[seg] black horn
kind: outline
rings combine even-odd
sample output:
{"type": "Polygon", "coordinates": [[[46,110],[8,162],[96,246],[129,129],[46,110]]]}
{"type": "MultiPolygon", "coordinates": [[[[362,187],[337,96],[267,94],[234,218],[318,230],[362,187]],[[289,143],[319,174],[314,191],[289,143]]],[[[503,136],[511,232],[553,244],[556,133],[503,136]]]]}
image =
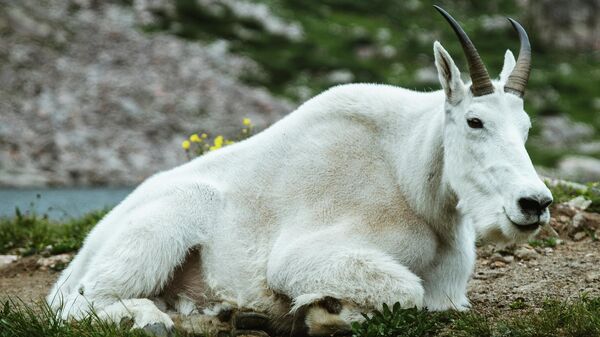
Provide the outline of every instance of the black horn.
{"type": "Polygon", "coordinates": [[[458,38],[461,44],[468,63],[470,75],[472,82],[471,90],[474,96],[481,96],[493,93],[494,89],[489,74],[478,53],[475,47],[467,35],[454,18],[442,8],[434,4],[434,8],[439,11],[452,27],[458,38]]]}
{"type": "Polygon", "coordinates": [[[517,61],[515,67],[511,73],[504,87],[505,92],[514,94],[520,97],[523,97],[525,92],[525,88],[528,82],[531,66],[531,48],[527,33],[521,25],[516,21],[510,18],[508,18],[513,27],[518,32],[520,43],[520,49],[517,61]]]}

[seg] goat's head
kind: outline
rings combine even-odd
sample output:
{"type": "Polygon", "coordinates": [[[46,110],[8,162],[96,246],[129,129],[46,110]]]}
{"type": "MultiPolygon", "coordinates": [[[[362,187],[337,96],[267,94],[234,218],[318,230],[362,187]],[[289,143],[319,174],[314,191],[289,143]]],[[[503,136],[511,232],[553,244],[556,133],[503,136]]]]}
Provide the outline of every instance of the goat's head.
{"type": "Polygon", "coordinates": [[[524,110],[523,97],[529,75],[531,60],[531,51],[527,34],[521,25],[514,20],[508,19],[519,35],[521,46],[517,61],[507,49],[499,81],[492,81],[473,44],[459,25],[447,12],[436,6],[437,10],[446,18],[459,38],[468,62],[472,82],[470,86],[462,81],[459,70],[446,50],[436,41],[434,45],[435,63],[445,95],[444,158],[445,178],[459,198],[459,210],[474,223],[479,233],[488,238],[506,242],[521,241],[536,233],[541,225],[547,224],[550,218],[548,206],[552,201],[552,194],[537,175],[524,145],[531,125],[529,117],[524,110]]]}

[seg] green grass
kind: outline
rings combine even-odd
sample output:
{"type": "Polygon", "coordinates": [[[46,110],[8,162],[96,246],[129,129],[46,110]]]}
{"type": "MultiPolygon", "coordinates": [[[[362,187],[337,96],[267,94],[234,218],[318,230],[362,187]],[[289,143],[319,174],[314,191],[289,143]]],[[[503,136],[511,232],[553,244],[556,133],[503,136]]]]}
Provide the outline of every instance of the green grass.
{"type": "Polygon", "coordinates": [[[0,337],[89,337],[113,337],[117,336],[122,337],[136,337],[147,336],[142,330],[131,330],[131,325],[125,324],[121,326],[99,320],[97,316],[91,315],[79,321],[67,322],[62,321],[51,309],[44,301],[33,305],[28,305],[16,299],[9,299],[4,302],[0,312],[0,337]]]}
{"type": "Polygon", "coordinates": [[[548,238],[539,239],[535,239],[531,240],[528,242],[530,246],[535,247],[549,247],[551,248],[556,247],[557,243],[557,238],[555,237],[546,237],[548,238]]]}
{"type": "MultiPolygon", "coordinates": [[[[475,311],[465,312],[430,312],[414,308],[408,309],[400,309],[398,303],[390,309],[387,305],[381,312],[377,311],[367,317],[364,322],[354,323],[352,327],[353,337],[431,337],[435,336],[454,337],[600,337],[600,298],[590,298],[583,296],[569,303],[556,300],[546,300],[540,308],[534,309],[521,300],[511,303],[509,311],[495,311],[484,314],[475,311]]],[[[43,302],[32,304],[26,304],[16,299],[9,299],[4,302],[0,311],[0,337],[14,337],[59,336],[64,337],[87,336],[93,337],[110,336],[121,336],[125,337],[146,336],[143,331],[131,328],[131,321],[125,321],[119,325],[99,320],[94,313],[81,320],[68,322],[63,321],[43,302]]],[[[176,331],[175,336],[187,336],[184,332],[176,331]]]]}
{"type": "Polygon", "coordinates": [[[17,253],[20,255],[28,255],[42,253],[57,254],[75,251],[79,249],[88,233],[95,225],[108,211],[104,210],[92,212],[79,218],[60,222],[50,220],[45,216],[41,216],[34,214],[24,214],[17,209],[14,217],[10,218],[0,218],[0,254],[13,253],[17,253]]]}
{"type": "MultiPolygon", "coordinates": [[[[397,304],[390,308],[385,306],[383,311],[375,312],[360,323],[353,323],[353,337],[429,337],[433,336],[460,337],[600,337],[600,298],[581,297],[569,303],[556,300],[548,300],[539,308],[533,309],[521,302],[510,306],[509,310],[491,312],[484,314],[473,311],[467,312],[430,312],[415,309],[400,309],[397,304]]],[[[64,337],[87,336],[93,337],[108,336],[145,336],[142,330],[131,330],[131,321],[118,325],[101,321],[94,314],[75,322],[65,322],[59,319],[44,302],[28,305],[16,299],[8,299],[0,308],[0,337],[29,337],[44,336],[48,337],[59,336],[64,337]]],[[[178,332],[175,336],[184,336],[186,333],[178,332]]]]}
{"type": "Polygon", "coordinates": [[[585,211],[600,213],[600,182],[594,182],[592,183],[588,183],[585,188],[578,188],[565,184],[559,184],[555,186],[548,186],[551,191],[554,198],[554,203],[556,204],[568,201],[576,197],[581,196],[593,202],[591,204],[585,211]]]}
{"type": "Polygon", "coordinates": [[[524,301],[516,301],[510,305],[511,310],[507,312],[498,311],[486,314],[478,313],[474,311],[466,312],[430,312],[414,309],[400,309],[397,304],[391,309],[385,305],[383,312],[376,312],[361,323],[354,323],[353,330],[355,337],[390,337],[394,336],[413,337],[421,336],[500,337],[589,337],[600,336],[600,298],[589,298],[584,295],[570,303],[554,300],[548,300],[538,309],[529,308],[524,301]]]}

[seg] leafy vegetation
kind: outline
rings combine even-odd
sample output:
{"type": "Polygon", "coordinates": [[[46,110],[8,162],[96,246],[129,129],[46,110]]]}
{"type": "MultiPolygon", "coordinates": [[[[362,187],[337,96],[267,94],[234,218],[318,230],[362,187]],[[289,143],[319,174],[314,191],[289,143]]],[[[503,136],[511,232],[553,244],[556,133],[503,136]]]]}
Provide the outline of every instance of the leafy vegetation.
{"type": "MultiPolygon", "coordinates": [[[[236,15],[226,2],[215,2],[209,7],[196,0],[175,0],[175,13],[157,13],[162,19],[146,30],[165,30],[187,39],[209,41],[226,40],[231,51],[249,57],[259,64],[264,74],[248,73],[247,82],[267,87],[270,91],[297,101],[301,101],[336,84],[351,81],[395,84],[418,90],[431,90],[439,87],[435,76],[427,75],[433,64],[432,46],[433,40],[440,40],[453,56],[463,71],[467,69],[460,45],[445,22],[433,9],[428,1],[395,1],[379,0],[371,1],[331,0],[304,2],[289,0],[256,0],[285,21],[298,24],[302,29],[302,38],[294,39],[268,30],[263,20],[236,15]]],[[[537,39],[537,34],[530,29],[534,58],[526,108],[532,117],[565,113],[575,120],[587,123],[600,131],[600,120],[593,111],[598,111],[597,88],[600,81],[600,70],[597,66],[597,54],[593,50],[578,52],[559,50],[537,39]]],[[[516,53],[518,49],[518,39],[509,24],[498,24],[496,15],[513,17],[531,28],[531,18],[524,16],[517,0],[503,1],[497,0],[484,2],[472,0],[450,1],[441,0],[436,2],[450,10],[462,24],[476,45],[492,75],[496,76],[502,67],[504,51],[509,47],[516,53]]],[[[553,150],[530,141],[529,150],[536,165],[553,166],[564,155],[574,153],[573,149],[553,150]]],[[[596,131],[595,139],[600,139],[600,133],[596,131]]],[[[540,131],[535,124],[534,135],[540,131]]]]}
{"type": "Polygon", "coordinates": [[[587,337],[600,336],[600,298],[591,299],[584,295],[570,304],[556,300],[548,300],[538,309],[529,308],[523,301],[516,301],[509,307],[517,313],[516,315],[498,312],[483,314],[472,311],[468,312],[430,312],[414,309],[400,309],[399,305],[395,305],[391,311],[386,305],[382,312],[376,311],[363,322],[353,324],[354,337],[390,337],[394,336],[412,337],[431,336],[494,337],[498,336],[515,337],[585,336],[587,337]]]}
{"type": "Polygon", "coordinates": [[[81,336],[90,337],[137,337],[148,336],[141,330],[131,330],[129,325],[119,326],[114,324],[99,320],[97,316],[91,315],[78,321],[69,322],[65,322],[59,318],[45,302],[41,302],[34,305],[28,305],[18,300],[12,299],[7,299],[0,311],[0,337],[77,337],[81,336]]]}
{"type": "Polygon", "coordinates": [[[0,218],[0,254],[12,252],[17,252],[22,255],[27,255],[43,253],[56,254],[75,251],[80,248],[86,236],[91,229],[109,210],[103,210],[92,212],[82,217],[61,223],[50,220],[45,216],[40,216],[34,213],[30,213],[23,214],[18,208],[14,218],[0,218]]]}
{"type": "Polygon", "coordinates": [[[529,245],[533,247],[549,247],[551,248],[556,247],[557,243],[557,238],[555,237],[546,237],[548,238],[529,240],[529,245]]]}
{"type": "MultiPolygon", "coordinates": [[[[391,309],[386,305],[381,312],[377,311],[367,317],[364,322],[352,324],[353,337],[428,337],[433,336],[450,337],[600,337],[600,298],[589,298],[584,295],[570,303],[553,300],[548,300],[539,308],[531,308],[520,301],[511,306],[511,312],[492,312],[484,314],[473,311],[467,312],[430,312],[414,308],[401,310],[397,303],[391,309]]],[[[0,337],[28,337],[43,336],[48,337],[59,336],[64,337],[87,336],[91,337],[110,336],[121,336],[125,337],[146,336],[142,330],[131,330],[131,321],[125,321],[120,325],[101,321],[93,314],[79,321],[65,322],[59,319],[44,302],[28,305],[18,300],[8,299],[3,305],[0,311],[0,337]]],[[[176,332],[174,336],[182,336],[186,333],[176,332]]]]}
{"type": "Polygon", "coordinates": [[[591,205],[585,210],[592,212],[600,213],[600,182],[591,182],[582,187],[578,187],[574,185],[563,183],[559,183],[554,186],[547,184],[553,195],[554,199],[554,203],[559,203],[566,202],[576,197],[581,196],[591,201],[591,205]]]}

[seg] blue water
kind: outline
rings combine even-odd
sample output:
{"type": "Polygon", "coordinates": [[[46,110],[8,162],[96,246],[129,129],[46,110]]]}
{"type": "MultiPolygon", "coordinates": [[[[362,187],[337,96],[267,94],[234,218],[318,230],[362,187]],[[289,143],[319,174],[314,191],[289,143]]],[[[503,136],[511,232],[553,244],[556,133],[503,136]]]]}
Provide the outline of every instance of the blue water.
{"type": "Polygon", "coordinates": [[[18,207],[22,213],[31,212],[41,215],[46,214],[49,218],[58,220],[78,217],[88,212],[114,206],[126,197],[133,189],[129,187],[121,188],[110,188],[103,187],[99,188],[79,188],[35,189],[0,189],[0,217],[15,216],[15,209],[18,207]]]}

